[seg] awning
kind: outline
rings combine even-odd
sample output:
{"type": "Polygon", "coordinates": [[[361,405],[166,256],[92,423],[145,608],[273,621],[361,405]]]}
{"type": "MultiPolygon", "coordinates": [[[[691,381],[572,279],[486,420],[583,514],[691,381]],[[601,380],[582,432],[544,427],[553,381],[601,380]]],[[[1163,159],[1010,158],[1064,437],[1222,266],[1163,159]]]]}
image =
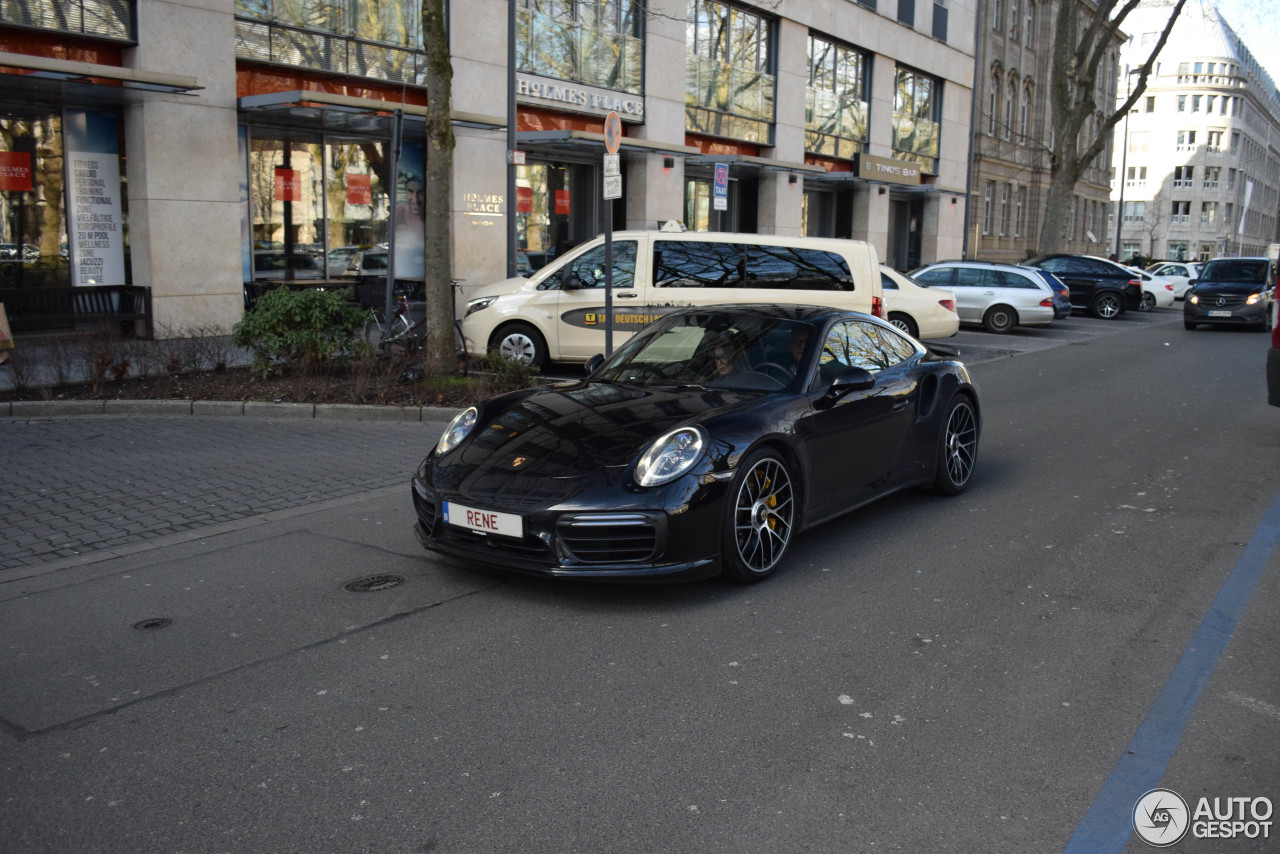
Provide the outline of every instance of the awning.
{"type": "Polygon", "coordinates": [[[699,153],[687,159],[687,164],[711,166],[718,163],[750,167],[745,171],[768,170],[801,173],[807,180],[810,176],[826,174],[825,169],[801,162],[790,162],[750,155],[736,154],[703,154],[699,153]]]}
{"type": "MultiPolygon", "coordinates": [[[[517,133],[517,143],[518,147],[529,146],[551,146],[572,149],[577,149],[589,152],[604,151],[604,133],[576,130],[551,130],[549,131],[526,131],[517,133]]],[[[645,139],[623,136],[620,141],[620,149],[656,154],[666,154],[687,157],[698,154],[700,149],[690,146],[652,141],[645,139]]]]}
{"type": "Polygon", "coordinates": [[[79,83],[93,83],[97,80],[108,80],[118,82],[123,88],[138,89],[171,93],[185,93],[204,88],[200,85],[195,77],[107,65],[0,51],[0,66],[25,70],[32,73],[15,75],[27,80],[49,80],[79,83]]]}
{"type": "MultiPolygon", "coordinates": [[[[423,105],[394,102],[311,90],[291,90],[274,93],[239,97],[238,102],[240,110],[255,113],[264,123],[294,127],[304,127],[320,130],[366,132],[379,131],[389,133],[392,114],[399,108],[407,122],[423,125],[430,109],[423,105]]],[[[494,130],[506,128],[506,118],[456,111],[452,115],[452,125],[494,130]]]]}

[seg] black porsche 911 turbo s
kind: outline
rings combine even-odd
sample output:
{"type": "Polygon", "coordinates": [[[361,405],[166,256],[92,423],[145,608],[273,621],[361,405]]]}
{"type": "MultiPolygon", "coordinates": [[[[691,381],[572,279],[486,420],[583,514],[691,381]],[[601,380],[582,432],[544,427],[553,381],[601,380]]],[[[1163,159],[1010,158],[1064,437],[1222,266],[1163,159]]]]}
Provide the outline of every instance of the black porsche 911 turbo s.
{"type": "Polygon", "coordinates": [[[640,331],[606,361],[596,358],[586,379],[503,394],[458,414],[412,478],[417,537],[425,548],[469,563],[528,574],[589,579],[701,579],[721,573],[738,582],[757,582],[775,571],[795,534],[905,487],[924,485],[946,495],[964,490],[975,466],[981,423],[978,395],[963,364],[867,314],[812,306],[721,306],[677,309],[640,331]]]}

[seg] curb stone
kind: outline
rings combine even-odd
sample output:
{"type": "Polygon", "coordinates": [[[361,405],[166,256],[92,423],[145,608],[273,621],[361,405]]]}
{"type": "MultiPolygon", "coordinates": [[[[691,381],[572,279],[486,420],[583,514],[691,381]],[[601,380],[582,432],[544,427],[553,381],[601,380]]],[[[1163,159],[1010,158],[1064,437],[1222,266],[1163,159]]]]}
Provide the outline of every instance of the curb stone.
{"type": "Polygon", "coordinates": [[[153,400],[73,400],[69,401],[24,401],[0,402],[0,418],[39,418],[93,415],[184,416],[234,416],[351,421],[416,421],[446,424],[462,410],[448,407],[410,407],[345,404],[312,404],[227,401],[153,400]]]}

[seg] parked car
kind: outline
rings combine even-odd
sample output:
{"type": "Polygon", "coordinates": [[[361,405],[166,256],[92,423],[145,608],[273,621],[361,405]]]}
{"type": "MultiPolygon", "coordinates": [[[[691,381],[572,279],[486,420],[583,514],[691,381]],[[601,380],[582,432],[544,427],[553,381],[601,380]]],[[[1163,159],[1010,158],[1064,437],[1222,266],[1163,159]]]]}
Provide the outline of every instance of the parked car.
{"type": "Polygon", "coordinates": [[[1053,273],[1070,289],[1070,299],[1073,306],[1087,310],[1096,317],[1107,319],[1117,318],[1127,310],[1140,308],[1142,299],[1141,280],[1128,268],[1103,258],[1083,255],[1055,254],[1037,257],[1025,263],[1053,273]]]}
{"type": "Polygon", "coordinates": [[[362,248],[356,244],[332,248],[329,252],[326,262],[327,276],[332,277],[337,277],[345,274],[352,258],[362,248]]]}
{"type": "MultiPolygon", "coordinates": [[[[611,280],[613,343],[618,346],[656,317],[682,306],[752,303],[783,305],[822,304],[884,316],[878,253],[872,244],[858,240],[715,232],[623,231],[613,234],[611,280]]],[[[600,235],[566,252],[528,278],[516,277],[477,289],[466,305],[462,328],[467,353],[496,351],[540,368],[549,360],[581,363],[605,349],[606,312],[605,301],[606,268],[604,238],[600,235]]]]}
{"type": "Polygon", "coordinates": [[[1055,317],[1054,291],[1038,271],[1017,265],[972,261],[946,261],[924,266],[910,273],[910,277],[919,283],[950,289],[955,296],[960,323],[981,324],[986,331],[999,334],[1008,333],[1018,326],[1048,326],[1055,317]]]}
{"type": "Polygon", "coordinates": [[[287,272],[292,271],[291,279],[317,279],[324,278],[324,270],[318,259],[308,253],[297,253],[286,256],[283,250],[258,250],[253,253],[253,275],[255,281],[268,280],[280,280],[288,278],[287,272]]]}
{"type": "Polygon", "coordinates": [[[1275,293],[1277,262],[1266,257],[1215,258],[1204,265],[1200,277],[1189,292],[1184,302],[1184,328],[1194,330],[1201,324],[1247,325],[1260,330],[1271,330],[1274,320],[1271,308],[1275,293]]]}
{"type": "Polygon", "coordinates": [[[412,477],[415,532],[423,548],[495,570],[561,578],[620,579],[704,578],[720,574],[742,583],[762,581],[780,566],[794,535],[890,493],[921,484],[948,496],[964,491],[974,471],[981,429],[979,397],[963,364],[900,333],[888,323],[860,312],[804,305],[692,306],[665,314],[635,334],[607,360],[593,356],[585,380],[503,394],[465,410],[453,420],[412,477]]]}
{"type": "Polygon", "coordinates": [[[1154,275],[1160,276],[1173,284],[1175,299],[1180,300],[1184,299],[1187,291],[1199,277],[1201,264],[1197,262],[1165,261],[1158,261],[1148,266],[1146,270],[1154,275]]]}
{"type": "Polygon", "coordinates": [[[1155,308],[1172,306],[1175,299],[1173,283],[1138,268],[1128,268],[1141,280],[1143,291],[1142,301],[1139,306],[1139,311],[1149,311],[1155,308]]]}
{"type": "Polygon", "coordinates": [[[959,322],[954,293],[919,282],[882,264],[881,269],[883,291],[888,321],[911,336],[920,339],[936,339],[954,336],[958,332],[959,322]]]}

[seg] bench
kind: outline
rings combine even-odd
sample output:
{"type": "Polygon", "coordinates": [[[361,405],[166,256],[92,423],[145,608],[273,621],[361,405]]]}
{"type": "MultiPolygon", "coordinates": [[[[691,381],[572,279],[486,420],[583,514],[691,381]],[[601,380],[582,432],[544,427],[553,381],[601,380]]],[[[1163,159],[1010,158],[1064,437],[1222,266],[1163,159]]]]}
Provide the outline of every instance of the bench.
{"type": "Polygon", "coordinates": [[[153,338],[151,288],[140,286],[112,285],[108,286],[7,288],[0,288],[0,303],[4,304],[14,334],[54,331],[61,329],[114,328],[129,337],[153,338]]]}

